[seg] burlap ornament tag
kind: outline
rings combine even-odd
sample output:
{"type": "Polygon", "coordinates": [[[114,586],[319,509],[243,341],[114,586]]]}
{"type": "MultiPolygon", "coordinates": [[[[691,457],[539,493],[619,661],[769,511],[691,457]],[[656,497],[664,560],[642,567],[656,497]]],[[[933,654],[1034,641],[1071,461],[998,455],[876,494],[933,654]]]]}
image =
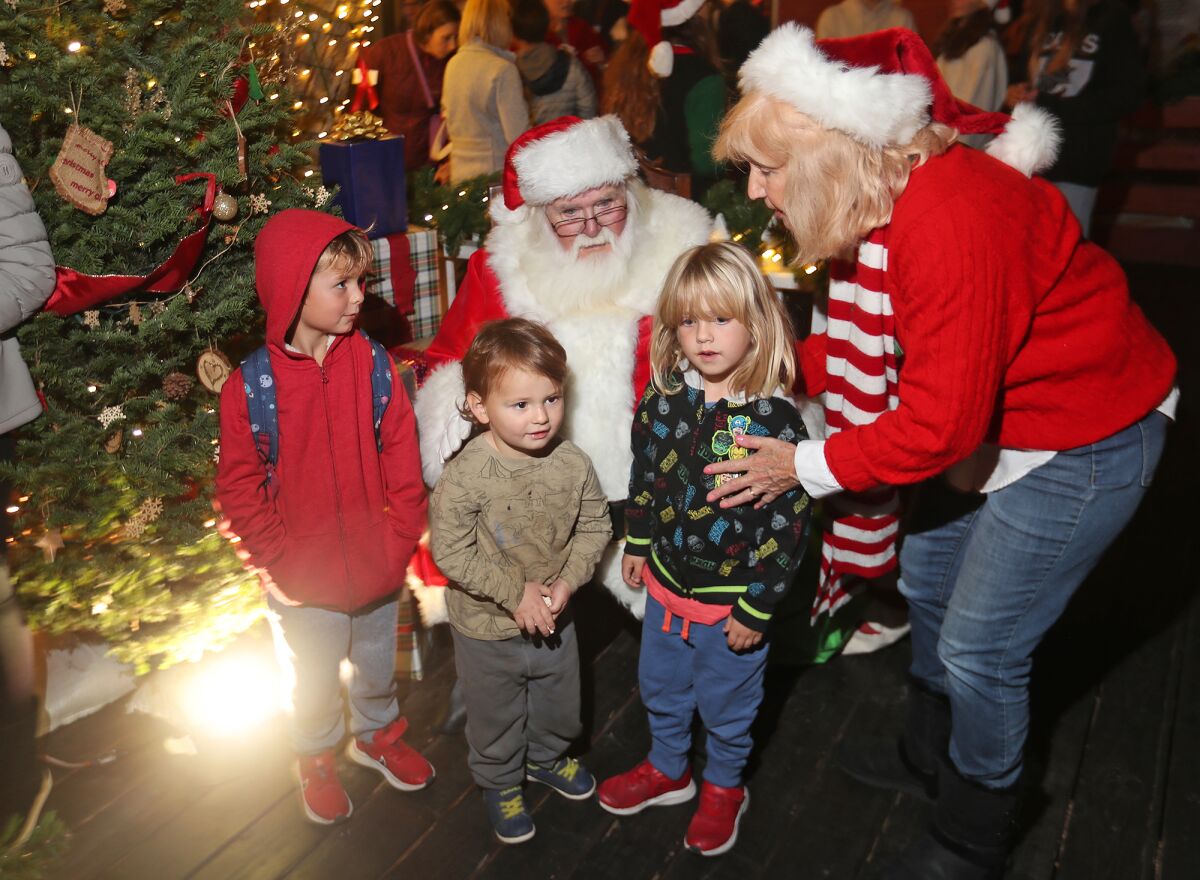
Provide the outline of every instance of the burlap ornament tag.
{"type": "Polygon", "coordinates": [[[72,125],[68,128],[61,150],[48,173],[58,193],[73,206],[93,216],[101,214],[106,210],[109,197],[109,187],[104,168],[112,157],[113,145],[84,126],[72,125]]]}

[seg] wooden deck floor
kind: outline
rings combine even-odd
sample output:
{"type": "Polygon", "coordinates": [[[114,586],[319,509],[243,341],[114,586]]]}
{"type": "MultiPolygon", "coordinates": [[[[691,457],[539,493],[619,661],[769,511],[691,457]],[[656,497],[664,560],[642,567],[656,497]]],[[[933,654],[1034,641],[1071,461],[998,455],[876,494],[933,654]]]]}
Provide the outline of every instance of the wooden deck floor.
{"type": "MultiPolygon", "coordinates": [[[[396,793],[363,768],[343,762],[342,772],[356,809],[349,824],[326,830],[306,823],[297,804],[284,738],[276,731],[219,762],[165,754],[163,725],[115,706],[49,736],[46,750],[62,758],[83,758],[117,746],[123,755],[115,764],[67,773],[59,771],[50,804],[73,832],[59,878],[181,878],[559,878],[876,878],[885,862],[923,830],[930,808],[909,798],[878,793],[846,779],[830,764],[833,748],[848,733],[892,730],[901,723],[906,644],[873,656],[839,659],[820,667],[771,667],[749,783],[754,800],[735,850],[710,861],[681,850],[689,807],[665,808],[618,820],[591,802],[569,803],[541,789],[530,792],[538,836],[524,846],[504,847],[492,838],[466,766],[464,739],[433,732],[453,676],[447,661],[406,690],[404,710],[412,726],[409,741],[423,749],[439,771],[434,786],[415,794],[396,793]]],[[[1185,405],[1151,496],[1038,653],[1029,765],[1030,795],[1010,877],[1034,880],[1186,880],[1200,876],[1200,609],[1193,549],[1200,429],[1185,405]]],[[[581,756],[599,777],[625,769],[644,755],[649,737],[636,686],[637,631],[602,595],[581,596],[578,617],[586,669],[587,738],[581,756]]],[[[1194,353],[1195,295],[1169,289],[1173,277],[1148,272],[1142,300],[1181,354],[1185,395],[1200,365],[1194,353]]]]}

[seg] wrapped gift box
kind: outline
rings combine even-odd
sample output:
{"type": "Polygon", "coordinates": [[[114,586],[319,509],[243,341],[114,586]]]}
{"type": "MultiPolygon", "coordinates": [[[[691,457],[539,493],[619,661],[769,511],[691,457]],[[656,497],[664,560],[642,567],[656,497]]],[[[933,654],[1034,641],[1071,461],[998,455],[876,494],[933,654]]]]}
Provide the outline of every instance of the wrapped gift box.
{"type": "Polygon", "coordinates": [[[406,243],[408,272],[397,271],[399,267],[393,265],[393,252],[403,251],[396,236],[386,236],[372,242],[375,256],[370,291],[381,297],[407,319],[413,340],[431,337],[437,333],[446,305],[446,297],[442,282],[440,252],[437,230],[412,226],[404,236],[406,243]],[[407,281],[412,285],[411,293],[406,289],[397,290],[397,285],[407,281]]]}
{"type": "Polygon", "coordinates": [[[403,136],[386,139],[322,143],[319,150],[323,181],[327,184],[336,184],[339,188],[335,201],[348,221],[366,230],[372,239],[403,232],[407,229],[407,208],[403,136]]]}

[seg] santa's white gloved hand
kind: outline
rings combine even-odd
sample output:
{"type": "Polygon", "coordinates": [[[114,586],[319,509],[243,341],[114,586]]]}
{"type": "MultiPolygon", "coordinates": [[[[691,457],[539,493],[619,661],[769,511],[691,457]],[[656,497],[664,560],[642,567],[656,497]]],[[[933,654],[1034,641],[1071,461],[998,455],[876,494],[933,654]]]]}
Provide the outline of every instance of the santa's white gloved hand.
{"type": "Polygon", "coordinates": [[[450,416],[445,425],[438,442],[438,452],[441,462],[446,462],[460,450],[472,432],[472,423],[463,417],[459,412],[455,411],[450,416]]]}

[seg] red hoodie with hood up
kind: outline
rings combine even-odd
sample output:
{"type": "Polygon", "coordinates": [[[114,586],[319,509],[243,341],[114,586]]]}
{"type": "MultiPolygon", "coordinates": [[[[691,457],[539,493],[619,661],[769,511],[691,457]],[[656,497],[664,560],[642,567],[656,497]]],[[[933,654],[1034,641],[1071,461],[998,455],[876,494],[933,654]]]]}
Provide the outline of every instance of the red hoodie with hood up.
{"type": "Polygon", "coordinates": [[[334,237],[355,228],[339,218],[313,211],[291,209],[279,213],[268,222],[255,243],[257,292],[266,314],[267,342],[276,388],[280,446],[276,468],[277,493],[272,500],[263,486],[265,474],[251,434],[244,381],[240,368],[229,377],[220,395],[220,451],[215,494],[227,521],[223,527],[240,538],[239,549],[248,566],[259,570],[266,588],[283,602],[352,612],[386,597],[400,588],[408,561],[425,524],[426,494],[421,476],[414,416],[393,365],[394,396],[387,406],[381,425],[382,452],[377,451],[372,418],[371,345],[357,332],[334,338],[321,366],[310,356],[286,349],[285,335],[296,318],[318,259],[334,237]]]}

